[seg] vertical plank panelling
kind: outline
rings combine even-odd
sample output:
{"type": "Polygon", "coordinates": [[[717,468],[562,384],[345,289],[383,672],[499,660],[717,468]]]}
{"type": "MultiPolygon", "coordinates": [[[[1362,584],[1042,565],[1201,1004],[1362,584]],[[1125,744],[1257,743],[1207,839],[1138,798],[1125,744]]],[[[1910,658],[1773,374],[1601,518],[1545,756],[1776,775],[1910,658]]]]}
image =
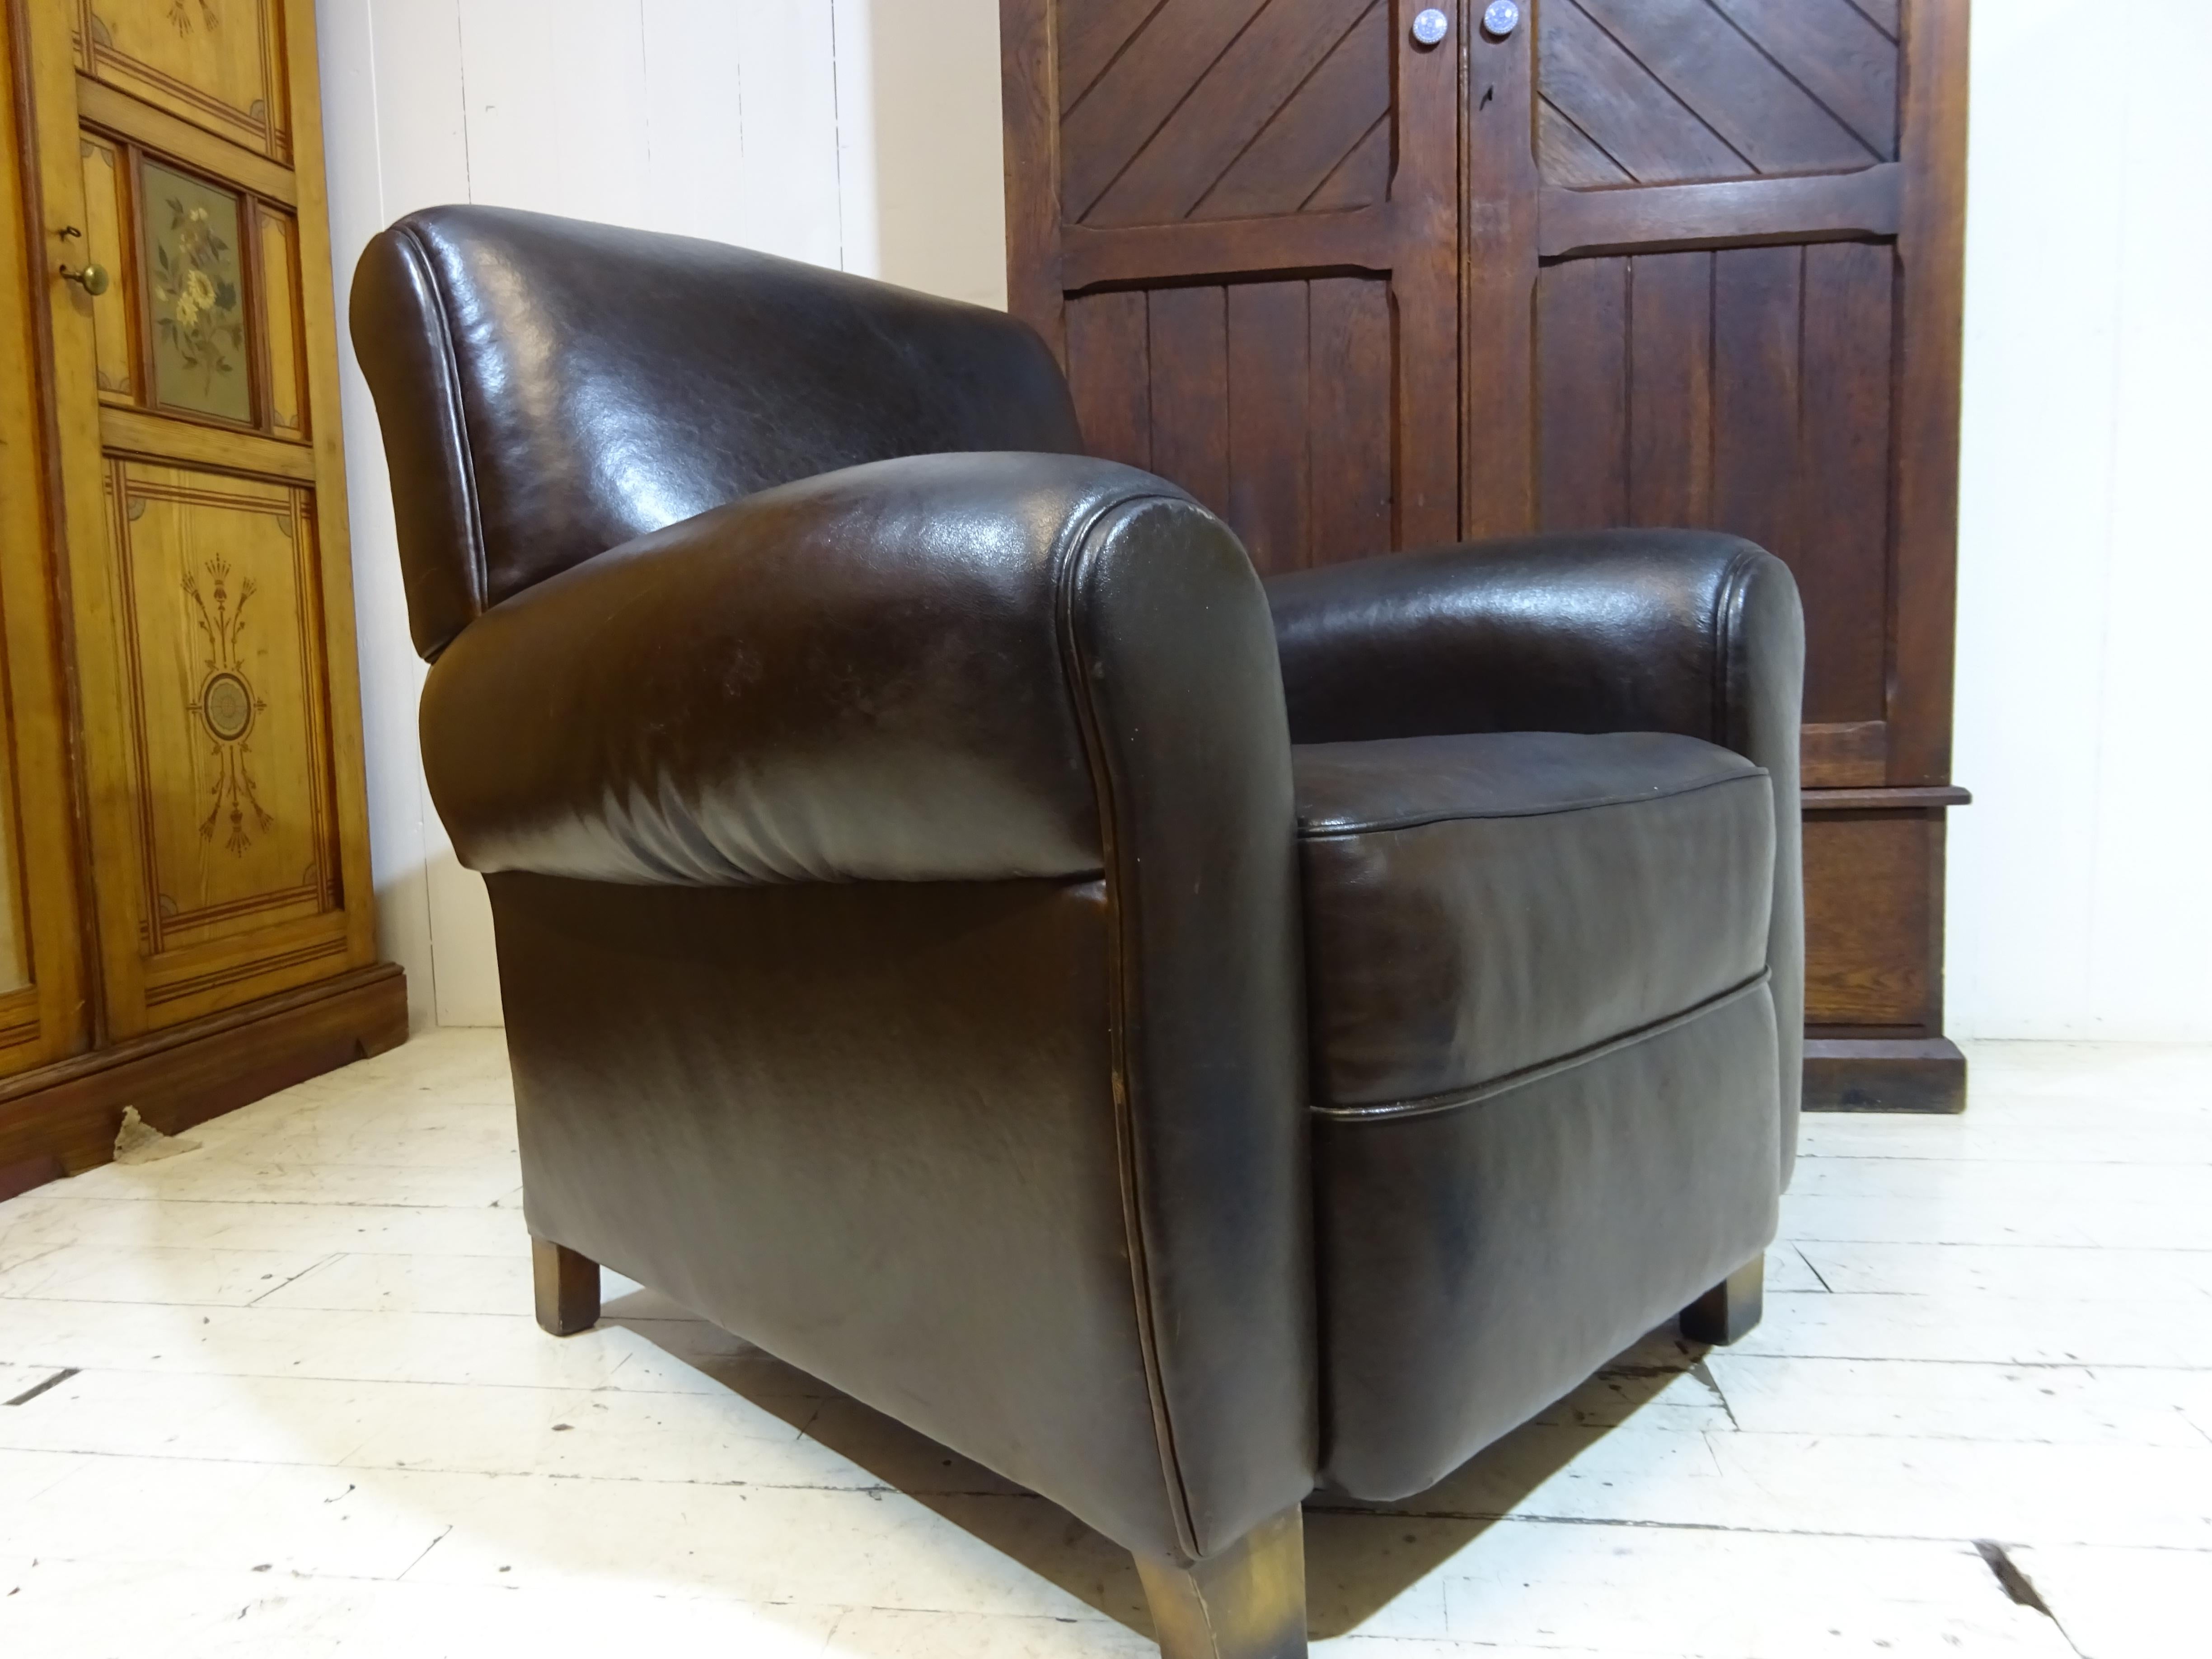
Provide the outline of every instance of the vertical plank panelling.
{"type": "Polygon", "coordinates": [[[1159,289],[1149,295],[1150,326],[1152,470],[1182,486],[1217,513],[1227,514],[1230,504],[1229,387],[1226,290],[1218,285],[1159,289]]]}
{"type": "Polygon", "coordinates": [[[1715,255],[1715,344],[1714,523],[1794,562],[1798,544],[1799,369],[1802,249],[1789,247],[1729,249],[1715,255]]]}
{"type": "Polygon", "coordinates": [[[1629,479],[1626,522],[1653,526],[1702,526],[1711,523],[1713,398],[1711,338],[1712,254],[1700,251],[1638,256],[1632,260],[1629,479]]]}
{"type": "Polygon", "coordinates": [[[1392,546],[1392,460],[1389,414],[1391,389],[1389,367],[1395,356],[1388,296],[1382,284],[1370,278],[1316,279],[1310,285],[1310,561],[1316,564],[1376,554],[1392,546]]]}
{"type": "Polygon", "coordinates": [[[1227,294],[1231,477],[1228,517],[1243,536],[1255,566],[1264,573],[1293,569],[1308,562],[1310,542],[1309,380],[1310,334],[1307,283],[1287,281],[1231,286],[1227,294]]]}
{"type": "Polygon", "coordinates": [[[1540,525],[1549,531],[1620,526],[1627,520],[1628,363],[1627,356],[1629,262],[1625,258],[1590,258],[1547,268],[1537,286],[1537,355],[1540,390],[1539,481],[1540,525]]]}
{"type": "Polygon", "coordinates": [[[1499,41],[1477,32],[1466,40],[1468,96],[1462,100],[1464,216],[1460,248],[1462,403],[1459,530],[1468,538],[1525,533],[1538,526],[1536,362],[1533,307],[1539,278],[1537,262],[1537,161],[1529,137],[1534,127],[1534,28],[1522,27],[1499,41]]]}
{"type": "Polygon", "coordinates": [[[1066,308],[1068,371],[1071,390],[1091,453],[1149,470],[1152,464],[1148,398],[1146,296],[1140,292],[1117,292],[1084,297],[1069,302],[1066,308]]]}
{"type": "Polygon", "coordinates": [[[1802,375],[1803,516],[1793,561],[1808,618],[1807,720],[1819,723],[1884,719],[1889,530],[1893,254],[1887,246],[1838,242],[1805,249],[1802,375]]]}

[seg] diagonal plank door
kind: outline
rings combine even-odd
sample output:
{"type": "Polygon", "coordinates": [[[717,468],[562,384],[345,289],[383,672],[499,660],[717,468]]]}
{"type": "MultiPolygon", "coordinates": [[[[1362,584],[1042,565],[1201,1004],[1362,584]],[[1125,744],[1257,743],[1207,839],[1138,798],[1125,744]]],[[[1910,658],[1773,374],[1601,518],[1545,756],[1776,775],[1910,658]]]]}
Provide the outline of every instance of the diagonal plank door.
{"type": "Polygon", "coordinates": [[[1229,519],[1263,571],[1285,569],[1452,537],[1457,526],[1456,52],[1415,46],[1406,0],[1006,0],[1012,305],[1061,351],[1093,451],[1170,477],[1229,519]]]}

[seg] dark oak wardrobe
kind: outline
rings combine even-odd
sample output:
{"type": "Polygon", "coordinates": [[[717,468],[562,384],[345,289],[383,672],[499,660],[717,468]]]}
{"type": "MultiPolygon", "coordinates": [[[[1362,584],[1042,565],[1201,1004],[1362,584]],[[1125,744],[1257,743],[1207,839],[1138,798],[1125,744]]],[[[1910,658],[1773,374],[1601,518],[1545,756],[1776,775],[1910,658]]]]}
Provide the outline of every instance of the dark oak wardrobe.
{"type": "Polygon", "coordinates": [[[1808,939],[1808,1105],[1955,1109],[1964,1102],[1964,1060],[1942,1034],[1942,878],[1950,740],[1967,3],[1951,0],[1001,0],[1012,305],[1061,352],[1093,449],[1164,474],[1225,515],[1264,572],[1467,538],[1611,525],[1714,526],[1755,538],[1791,564],[1807,605],[1809,661],[1803,742],[1808,939]]]}

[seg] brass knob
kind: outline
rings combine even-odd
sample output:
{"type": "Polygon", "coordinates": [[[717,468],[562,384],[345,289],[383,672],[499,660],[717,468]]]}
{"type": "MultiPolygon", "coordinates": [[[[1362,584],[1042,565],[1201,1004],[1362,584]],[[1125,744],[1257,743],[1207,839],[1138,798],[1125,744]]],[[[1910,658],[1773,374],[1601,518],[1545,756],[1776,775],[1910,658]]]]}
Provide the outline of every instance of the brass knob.
{"type": "Polygon", "coordinates": [[[110,276],[104,266],[95,263],[88,263],[81,269],[73,270],[65,265],[59,268],[59,273],[64,279],[77,283],[88,295],[96,297],[106,292],[110,285],[110,276]]]}

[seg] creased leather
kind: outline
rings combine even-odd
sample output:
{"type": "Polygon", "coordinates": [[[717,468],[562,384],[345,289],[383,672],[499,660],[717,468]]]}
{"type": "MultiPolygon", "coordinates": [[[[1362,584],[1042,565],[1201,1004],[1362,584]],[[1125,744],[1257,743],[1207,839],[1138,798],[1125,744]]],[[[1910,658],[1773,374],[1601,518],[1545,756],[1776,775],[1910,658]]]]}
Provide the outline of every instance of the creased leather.
{"type": "Polygon", "coordinates": [[[1729,750],[1673,734],[1511,732],[1302,745],[1292,751],[1301,827],[1314,1103],[1324,1106],[1376,1105],[1451,1096],[1677,1015],[1765,971],[1771,888],[1772,793],[1764,772],[1729,750]]]}
{"type": "Polygon", "coordinates": [[[1282,655],[1293,742],[1303,744],[1472,732],[1651,731],[1696,738],[1735,750],[1770,775],[1777,825],[1768,957],[1778,1025],[1783,1180],[1794,1165],[1802,1076],[1803,933],[1799,751],[1804,634],[1796,586],[1784,564],[1743,539],[1705,532],[1620,530],[1506,539],[1413,552],[1276,576],[1267,582],[1282,655]]]}
{"type": "Polygon", "coordinates": [[[1080,453],[1082,441],[1065,384],[1042,340],[1007,315],[709,241],[487,207],[439,207],[409,215],[372,240],[356,272],[350,329],[386,431],[416,647],[432,659],[483,610],[607,549],[781,483],[872,460],[934,452],[1012,449],[1080,453]]]}
{"type": "Polygon", "coordinates": [[[781,880],[994,878],[1092,874],[1103,868],[1099,816],[1077,713],[1063,679],[1054,589],[1084,532],[1117,501],[1180,495],[1151,475],[1085,457],[951,453],[875,463],[783,485],[623,545],[495,606],[464,632],[431,671],[422,706],[423,757],[434,798],[464,865],[606,881],[710,884],[781,880]]]}

